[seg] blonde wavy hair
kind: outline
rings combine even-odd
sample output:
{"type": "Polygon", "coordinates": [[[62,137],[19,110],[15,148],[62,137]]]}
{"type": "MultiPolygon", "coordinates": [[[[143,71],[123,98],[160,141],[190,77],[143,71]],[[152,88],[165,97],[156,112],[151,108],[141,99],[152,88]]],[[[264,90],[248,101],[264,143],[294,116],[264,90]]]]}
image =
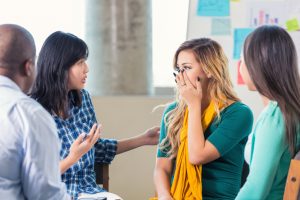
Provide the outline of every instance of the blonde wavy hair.
{"type": "MultiPolygon", "coordinates": [[[[198,39],[194,39],[186,41],[178,48],[174,56],[174,61],[173,66],[176,70],[178,56],[181,51],[190,50],[194,53],[196,59],[203,67],[203,71],[207,74],[211,75],[208,85],[208,90],[211,101],[213,101],[215,110],[219,119],[220,117],[220,112],[218,104],[222,104],[225,107],[229,105],[229,102],[235,101],[239,101],[239,99],[235,93],[233,89],[233,85],[230,78],[228,67],[228,60],[222,48],[216,41],[206,38],[202,38],[198,39]]],[[[171,158],[175,158],[177,154],[180,143],[180,130],[183,125],[184,116],[187,106],[184,101],[179,98],[179,94],[177,90],[176,99],[176,108],[166,114],[163,120],[165,122],[167,129],[167,136],[159,145],[160,150],[166,153],[171,158]]]]}

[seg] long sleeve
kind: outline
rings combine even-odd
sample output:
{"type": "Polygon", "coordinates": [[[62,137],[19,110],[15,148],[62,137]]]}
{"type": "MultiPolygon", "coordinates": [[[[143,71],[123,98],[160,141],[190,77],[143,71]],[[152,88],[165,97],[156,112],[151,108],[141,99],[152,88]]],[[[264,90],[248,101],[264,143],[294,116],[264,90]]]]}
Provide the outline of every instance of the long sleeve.
{"type": "Polygon", "coordinates": [[[255,127],[252,142],[252,151],[250,163],[250,172],[246,182],[236,198],[238,200],[242,200],[247,199],[252,200],[261,199],[273,199],[269,196],[278,196],[275,198],[281,199],[280,195],[273,195],[276,193],[284,193],[281,191],[284,187],[280,187],[280,184],[284,183],[285,179],[284,177],[287,172],[288,164],[284,165],[282,164],[287,161],[283,158],[289,157],[286,143],[285,145],[284,132],[284,121],[279,108],[272,101],[272,103],[263,114],[255,127]]]}
{"type": "Polygon", "coordinates": [[[95,161],[99,163],[111,163],[111,162],[114,158],[116,154],[117,148],[117,141],[113,139],[100,139],[95,145],[95,161]]]}
{"type": "Polygon", "coordinates": [[[23,148],[24,158],[22,162],[21,177],[24,193],[27,199],[69,199],[65,186],[61,179],[59,167],[59,149],[60,147],[54,122],[50,115],[39,106],[38,106],[33,110],[28,110],[30,107],[25,104],[21,108],[17,108],[16,114],[22,116],[26,117],[25,120],[30,118],[29,123],[23,122],[24,118],[17,123],[23,124],[22,131],[24,131],[23,140],[23,148]]]}
{"type": "Polygon", "coordinates": [[[6,77],[0,75],[0,91],[1,95],[0,102],[0,147],[0,193],[1,199],[18,200],[29,199],[31,200],[46,199],[54,200],[59,199],[64,200],[70,198],[66,191],[66,187],[61,180],[59,166],[59,142],[55,125],[53,120],[47,111],[44,110],[37,102],[25,95],[13,81],[6,77]]]}

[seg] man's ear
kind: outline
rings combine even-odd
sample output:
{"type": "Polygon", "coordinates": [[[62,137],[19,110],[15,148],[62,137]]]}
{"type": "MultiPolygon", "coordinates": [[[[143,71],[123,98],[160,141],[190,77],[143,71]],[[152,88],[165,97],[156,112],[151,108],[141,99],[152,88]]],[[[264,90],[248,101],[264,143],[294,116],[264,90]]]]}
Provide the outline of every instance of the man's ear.
{"type": "Polygon", "coordinates": [[[32,60],[33,59],[29,59],[25,61],[23,65],[23,72],[25,76],[31,76],[34,72],[34,64],[32,60]]]}

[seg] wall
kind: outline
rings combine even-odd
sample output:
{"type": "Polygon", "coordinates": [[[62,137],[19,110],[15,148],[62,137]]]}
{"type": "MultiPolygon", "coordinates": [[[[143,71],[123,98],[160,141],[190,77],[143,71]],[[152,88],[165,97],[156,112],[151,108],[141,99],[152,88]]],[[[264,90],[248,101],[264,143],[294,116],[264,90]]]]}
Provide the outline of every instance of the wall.
{"type": "MultiPolygon", "coordinates": [[[[275,24],[284,27],[287,20],[294,18],[300,19],[300,0],[229,0],[229,16],[201,16],[197,15],[197,11],[199,0],[189,0],[189,11],[187,31],[187,39],[203,37],[208,37],[213,39],[220,43],[229,59],[229,68],[232,80],[234,84],[235,90],[244,103],[250,106],[256,119],[263,107],[261,100],[257,93],[248,91],[246,85],[237,84],[237,76],[238,72],[237,63],[238,59],[234,58],[234,45],[238,37],[235,37],[234,32],[236,29],[245,28],[257,28],[261,23],[253,23],[254,19],[262,14],[262,24],[275,24]],[[221,20],[225,20],[228,19],[230,29],[226,34],[224,30],[225,30],[221,20]],[[220,20],[220,26],[214,29],[213,22],[215,20],[220,20]],[[272,19],[276,19],[277,23],[275,23],[272,19]]],[[[297,49],[299,55],[300,47],[300,32],[299,31],[291,31],[290,33],[295,42],[297,49]]],[[[206,2],[206,9],[214,7],[211,5],[220,5],[220,1],[212,0],[204,0],[201,2],[206,2]]],[[[221,3],[224,5],[225,0],[221,3]]],[[[215,11],[215,15],[219,14],[215,11]]],[[[217,6],[221,12],[220,7],[217,6]]]]}
{"type": "MultiPolygon", "coordinates": [[[[134,136],[142,132],[146,129],[155,125],[159,125],[163,109],[160,109],[152,114],[152,109],[156,106],[171,101],[171,97],[167,98],[163,97],[127,96],[116,96],[112,97],[94,97],[93,101],[96,111],[98,120],[101,122],[104,128],[103,137],[120,139],[134,136]]],[[[144,200],[154,195],[153,172],[155,161],[156,147],[150,146],[137,149],[117,156],[110,166],[110,191],[118,194],[126,200],[144,200]]],[[[230,72],[236,91],[243,102],[250,106],[256,119],[263,106],[257,93],[248,91],[245,85],[237,85],[237,60],[233,60],[233,32],[228,36],[212,36],[212,38],[217,40],[223,47],[229,59],[230,72]]],[[[189,17],[187,38],[202,37],[210,37],[210,19],[207,17],[200,18],[196,16],[194,10],[197,4],[197,0],[190,0],[189,17]]],[[[231,27],[243,28],[248,27],[245,12],[247,8],[245,1],[241,0],[238,2],[231,2],[231,27]]],[[[299,31],[291,33],[296,42],[300,48],[300,38],[299,31]]]]}
{"type": "Polygon", "coordinates": [[[238,85],[237,82],[237,60],[233,60],[233,41],[234,43],[233,34],[233,27],[243,28],[247,26],[247,21],[245,16],[246,6],[245,1],[235,2],[230,2],[230,16],[226,17],[215,17],[201,16],[197,16],[197,12],[198,0],[190,0],[189,10],[189,14],[187,32],[187,39],[202,37],[208,37],[213,39],[220,43],[223,49],[229,60],[229,69],[232,80],[236,91],[238,95],[244,103],[251,107],[255,117],[257,117],[259,113],[263,106],[257,93],[247,91],[246,85],[238,85]],[[212,34],[212,20],[213,18],[225,19],[229,19],[231,28],[230,33],[226,35],[216,35],[212,34]]]}
{"type": "MultiPolygon", "coordinates": [[[[98,121],[103,125],[103,138],[112,138],[121,139],[131,137],[141,133],[148,128],[157,125],[159,126],[163,109],[161,107],[154,112],[152,112],[153,108],[158,105],[164,104],[171,101],[171,98],[163,97],[130,96],[129,96],[115,96],[111,97],[93,97],[93,102],[96,112],[98,121]]],[[[156,147],[152,146],[145,146],[116,156],[116,157],[110,166],[110,191],[116,193],[126,200],[144,200],[154,195],[153,172],[156,154],[156,147]]]]}

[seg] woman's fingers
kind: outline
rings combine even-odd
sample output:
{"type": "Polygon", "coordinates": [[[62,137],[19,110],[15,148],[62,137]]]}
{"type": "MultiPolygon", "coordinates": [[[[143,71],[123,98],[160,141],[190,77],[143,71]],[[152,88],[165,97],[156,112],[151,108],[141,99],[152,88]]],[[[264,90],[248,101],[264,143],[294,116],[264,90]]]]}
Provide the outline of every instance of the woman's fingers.
{"type": "Polygon", "coordinates": [[[175,80],[176,83],[178,88],[180,89],[186,86],[185,80],[183,74],[184,70],[180,70],[182,71],[178,71],[180,72],[176,75],[175,80]]]}
{"type": "Polygon", "coordinates": [[[84,139],[86,135],[85,133],[81,133],[76,140],[75,140],[73,144],[78,145],[83,142],[84,139]]]}
{"type": "Polygon", "coordinates": [[[91,142],[92,138],[94,137],[95,131],[97,127],[97,125],[95,122],[94,124],[90,130],[90,131],[87,137],[86,138],[87,141],[90,142],[91,142]]]}
{"type": "Polygon", "coordinates": [[[183,69],[178,73],[179,80],[178,84],[179,83],[181,87],[186,86],[186,83],[183,75],[184,71],[183,69]]]}
{"type": "Polygon", "coordinates": [[[102,126],[100,123],[97,127],[97,129],[96,129],[93,137],[91,142],[93,145],[97,142],[100,137],[101,130],[102,126]]]}
{"type": "Polygon", "coordinates": [[[183,80],[184,82],[187,87],[193,86],[188,77],[186,72],[184,71],[182,72],[183,80]]]}

